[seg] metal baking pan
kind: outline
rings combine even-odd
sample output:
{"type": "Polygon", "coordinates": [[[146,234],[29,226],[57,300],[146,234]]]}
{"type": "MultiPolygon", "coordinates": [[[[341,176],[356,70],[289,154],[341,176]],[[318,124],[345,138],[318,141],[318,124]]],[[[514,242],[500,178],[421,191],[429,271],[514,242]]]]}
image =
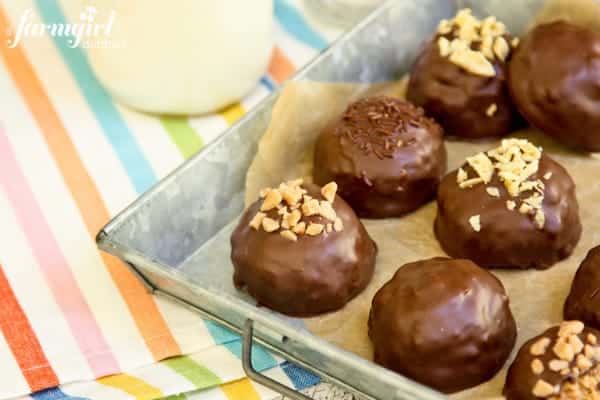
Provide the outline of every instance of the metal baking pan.
{"type": "MultiPolygon", "coordinates": [[[[243,208],[245,174],[257,150],[257,144],[268,125],[272,107],[278,96],[277,90],[258,105],[230,129],[142,196],[105,226],[98,235],[97,242],[100,248],[123,259],[152,292],[182,303],[244,335],[244,367],[249,376],[293,399],[307,399],[303,395],[292,391],[253,370],[249,356],[253,341],[259,342],[283,357],[307,368],[329,381],[340,385],[364,399],[444,399],[443,395],[326,342],[304,329],[301,321],[257,307],[253,299],[233,287],[229,237],[243,208]]],[[[544,4],[543,0],[388,0],[292,78],[302,80],[370,83],[394,79],[408,72],[421,44],[431,35],[441,18],[450,18],[460,7],[471,7],[476,15],[495,15],[505,22],[513,33],[520,34],[537,10],[544,4]]]]}

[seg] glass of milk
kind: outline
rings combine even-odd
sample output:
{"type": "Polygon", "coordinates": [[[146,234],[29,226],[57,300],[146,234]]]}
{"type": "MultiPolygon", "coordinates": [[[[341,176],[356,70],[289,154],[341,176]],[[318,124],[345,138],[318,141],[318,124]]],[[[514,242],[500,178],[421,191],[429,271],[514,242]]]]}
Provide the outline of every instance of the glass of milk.
{"type": "Polygon", "coordinates": [[[138,0],[90,0],[83,2],[65,2],[70,4],[68,14],[77,18],[78,13],[73,4],[78,3],[80,7],[95,7],[99,19],[106,19],[106,15],[114,15],[110,32],[102,42],[88,41],[86,47],[91,65],[99,80],[118,101],[141,111],[164,114],[199,114],[212,112],[239,100],[254,87],[266,70],[271,56],[273,40],[273,0],[179,0],[171,2],[138,0]]]}
{"type": "Polygon", "coordinates": [[[327,23],[338,27],[347,29],[352,27],[359,22],[370,12],[385,0],[304,0],[308,10],[315,17],[327,23]]]}

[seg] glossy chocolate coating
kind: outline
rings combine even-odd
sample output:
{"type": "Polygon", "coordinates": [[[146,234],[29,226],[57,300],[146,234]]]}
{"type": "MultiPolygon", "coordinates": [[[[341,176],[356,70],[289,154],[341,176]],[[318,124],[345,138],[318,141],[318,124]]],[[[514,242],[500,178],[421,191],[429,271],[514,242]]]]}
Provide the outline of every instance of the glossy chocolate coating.
{"type": "Polygon", "coordinates": [[[377,293],[373,300],[369,321],[369,335],[373,343],[375,362],[426,385],[447,393],[459,391],[479,384],[493,377],[503,365],[513,348],[516,337],[516,325],[509,307],[509,300],[501,283],[495,276],[468,260],[441,258],[434,258],[404,265],[377,293]]]}
{"type": "MultiPolygon", "coordinates": [[[[506,400],[539,400],[544,397],[538,397],[533,394],[533,390],[538,380],[542,379],[553,386],[559,387],[564,383],[575,380],[575,378],[572,374],[564,375],[550,369],[549,364],[551,360],[559,359],[552,349],[556,343],[558,336],[559,326],[550,328],[540,335],[535,337],[523,344],[518,353],[515,359],[509,368],[503,392],[506,400]],[[543,338],[551,339],[543,355],[533,355],[531,352],[531,346],[543,338]],[[544,371],[540,374],[535,374],[532,369],[532,360],[539,359],[544,366],[544,371]]],[[[600,332],[586,326],[583,331],[577,335],[582,342],[586,344],[588,334],[592,334],[600,339],[600,332]]],[[[576,365],[575,360],[569,364],[572,366],[576,365]]],[[[570,399],[578,397],[566,397],[570,399]]]]}
{"type": "MultiPolygon", "coordinates": [[[[234,267],[234,284],[239,288],[244,287],[260,304],[282,313],[298,316],[308,316],[335,310],[342,307],[365,288],[371,279],[374,269],[377,247],[354,212],[341,197],[336,196],[332,206],[343,223],[343,231],[324,233],[317,236],[299,235],[296,242],[290,241],[276,232],[268,233],[263,230],[255,230],[248,225],[260,208],[262,200],[257,201],[246,210],[231,237],[231,257],[234,267]]],[[[303,188],[315,199],[324,200],[318,186],[304,183],[303,188]]],[[[304,218],[308,221],[323,224],[328,223],[322,216],[316,215],[304,218]]],[[[267,216],[277,219],[277,210],[267,211],[267,216]]]]}
{"type": "MultiPolygon", "coordinates": [[[[407,99],[415,104],[424,108],[428,116],[432,117],[442,125],[446,135],[475,139],[505,135],[512,131],[518,121],[517,113],[510,99],[506,80],[507,64],[498,60],[492,62],[497,76],[489,77],[476,75],[461,68],[441,55],[438,48],[437,41],[440,35],[436,35],[433,40],[427,43],[413,65],[407,92],[407,99]],[[491,104],[496,104],[497,110],[491,117],[486,112],[491,104]]],[[[451,41],[450,35],[444,35],[451,41]]]]}
{"type": "Polygon", "coordinates": [[[397,217],[413,211],[434,197],[436,188],[446,169],[446,154],[441,127],[432,120],[424,116],[423,110],[399,99],[383,96],[377,96],[363,99],[351,104],[345,112],[322,132],[316,144],[314,159],[314,181],[320,185],[334,180],[339,186],[338,192],[352,207],[360,217],[369,218],[397,217]]]}
{"type": "Polygon", "coordinates": [[[532,125],[569,146],[588,151],[600,151],[600,33],[562,21],[537,26],[530,32],[517,49],[509,65],[509,83],[511,94],[515,103],[523,115],[532,125]]]}
{"type": "MultiPolygon", "coordinates": [[[[575,194],[575,185],[565,169],[559,164],[543,153],[537,170],[530,179],[540,179],[545,183],[544,200],[542,206],[546,219],[543,229],[538,228],[531,216],[522,214],[515,210],[507,210],[506,200],[524,199],[532,194],[528,191],[515,198],[511,198],[496,173],[488,185],[481,184],[462,190],[457,183],[457,171],[453,171],[444,177],[438,190],[438,212],[435,222],[435,234],[446,253],[453,257],[469,258],[481,266],[492,268],[528,268],[545,269],[571,254],[580,237],[582,228],[579,217],[579,209],[575,194]],[[469,223],[469,217],[480,214],[481,230],[477,233],[469,223]],[[500,198],[492,197],[486,191],[487,185],[499,188],[500,198]],[[549,172],[553,174],[549,180],[542,178],[549,172]]],[[[472,169],[467,165],[462,167],[472,175],[472,169]]]]}
{"type": "Polygon", "coordinates": [[[593,328],[600,329],[600,245],[590,250],[578,269],[573,280],[570,292],[566,300],[564,307],[564,315],[565,319],[575,319],[583,322],[593,328]]]}

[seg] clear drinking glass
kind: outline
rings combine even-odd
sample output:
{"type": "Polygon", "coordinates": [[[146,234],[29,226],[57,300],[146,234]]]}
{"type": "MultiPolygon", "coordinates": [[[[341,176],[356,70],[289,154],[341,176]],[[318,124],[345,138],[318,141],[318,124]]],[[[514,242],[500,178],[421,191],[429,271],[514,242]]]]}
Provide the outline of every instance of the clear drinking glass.
{"type": "Polygon", "coordinates": [[[347,29],[353,26],[379,5],[385,0],[304,0],[307,9],[314,17],[319,19],[326,23],[347,29]]]}

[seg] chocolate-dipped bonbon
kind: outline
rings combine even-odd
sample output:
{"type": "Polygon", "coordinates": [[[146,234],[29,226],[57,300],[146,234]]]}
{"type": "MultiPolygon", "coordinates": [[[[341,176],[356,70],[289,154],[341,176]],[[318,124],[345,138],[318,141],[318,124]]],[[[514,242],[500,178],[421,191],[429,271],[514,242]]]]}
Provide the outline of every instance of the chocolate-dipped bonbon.
{"type": "Polygon", "coordinates": [[[234,268],[234,285],[239,288],[244,288],[262,305],[283,313],[296,316],[309,316],[339,309],[364,289],[371,279],[374,269],[377,247],[354,212],[342,198],[336,195],[337,186],[333,181],[321,188],[313,184],[304,184],[301,179],[282,183],[278,188],[266,188],[261,193],[261,197],[246,210],[231,237],[231,257],[234,268]]]}
{"type": "Polygon", "coordinates": [[[439,25],[434,38],[425,45],[412,68],[407,93],[407,99],[415,104],[423,107],[426,113],[442,125],[447,135],[474,139],[505,135],[510,132],[518,120],[518,114],[510,99],[507,83],[507,64],[518,41],[509,36],[504,25],[492,16],[480,20],[471,15],[470,9],[463,9],[451,20],[443,20],[439,25]]]}
{"type": "Polygon", "coordinates": [[[563,21],[556,21],[551,23],[537,26],[524,38],[509,64],[509,85],[512,98],[522,114],[532,125],[568,146],[585,151],[600,151],[600,33],[563,21]]]}
{"type": "Polygon", "coordinates": [[[386,96],[367,97],[349,105],[346,111],[336,120],[324,129],[317,141],[315,149],[313,174],[316,184],[324,184],[333,180],[339,185],[339,193],[352,207],[360,217],[369,218],[398,217],[414,210],[433,198],[438,184],[446,169],[446,154],[441,127],[423,114],[423,110],[402,100],[386,96]]]}
{"type": "Polygon", "coordinates": [[[590,327],[600,329],[600,245],[590,250],[578,269],[573,280],[570,291],[564,306],[564,318],[580,320],[590,327]]]}
{"type": "Polygon", "coordinates": [[[522,346],[508,371],[503,393],[507,400],[590,400],[600,398],[600,366],[598,362],[600,358],[600,347],[597,343],[600,339],[600,332],[584,325],[581,321],[564,321],[558,326],[552,327],[540,335],[528,341],[522,346]]]}
{"type": "Polygon", "coordinates": [[[505,139],[500,146],[487,152],[470,157],[462,167],[443,178],[438,190],[438,210],[435,222],[435,233],[442,247],[450,256],[470,259],[482,266],[492,268],[528,268],[545,269],[570,255],[578,242],[582,231],[575,191],[575,184],[565,169],[536,146],[524,139],[505,139]]]}
{"type": "Polygon", "coordinates": [[[516,324],[509,307],[509,300],[501,283],[494,275],[470,261],[462,259],[433,258],[404,265],[396,273],[377,293],[373,300],[369,318],[369,335],[373,343],[375,362],[433,388],[448,393],[459,391],[482,383],[493,377],[504,364],[514,345],[516,337],[516,324]]]}

